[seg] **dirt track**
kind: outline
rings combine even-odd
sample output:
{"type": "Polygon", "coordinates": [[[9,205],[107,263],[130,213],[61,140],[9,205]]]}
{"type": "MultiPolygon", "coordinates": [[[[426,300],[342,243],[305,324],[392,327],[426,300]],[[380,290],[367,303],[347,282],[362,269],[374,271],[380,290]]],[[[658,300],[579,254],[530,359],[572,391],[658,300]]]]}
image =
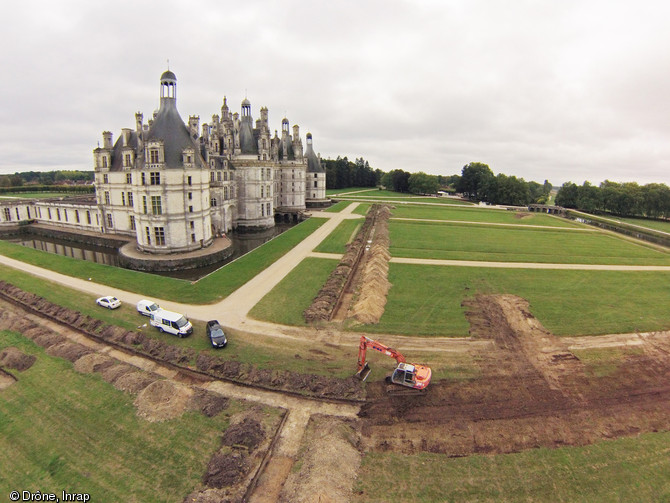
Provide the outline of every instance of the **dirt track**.
{"type": "Polygon", "coordinates": [[[603,439],[670,429],[670,339],[666,333],[651,338],[643,345],[644,353],[626,359],[612,376],[598,378],[588,374],[584,366],[568,349],[567,344],[551,334],[529,313],[527,302],[515,296],[479,296],[468,305],[472,334],[477,337],[494,339],[493,348],[475,352],[483,376],[469,382],[433,382],[425,396],[387,398],[382,385],[369,386],[373,401],[362,409],[364,443],[367,449],[411,453],[426,451],[442,453],[451,456],[465,456],[477,453],[508,453],[541,446],[582,445],[603,439]]]}

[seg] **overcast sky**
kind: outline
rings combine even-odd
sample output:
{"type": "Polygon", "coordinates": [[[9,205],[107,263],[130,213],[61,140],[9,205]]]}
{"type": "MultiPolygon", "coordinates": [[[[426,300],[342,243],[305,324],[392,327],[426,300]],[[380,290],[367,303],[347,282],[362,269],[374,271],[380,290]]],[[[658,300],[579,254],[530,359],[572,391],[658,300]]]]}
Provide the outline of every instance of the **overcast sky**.
{"type": "Polygon", "coordinates": [[[234,112],[247,95],[256,120],[261,106],[269,107],[270,129],[280,129],[282,116],[301,126],[301,135],[312,132],[315,150],[325,157],[364,157],[374,168],[448,175],[458,173],[470,161],[486,162],[494,172],[553,183],[613,180],[670,183],[670,2],[643,0],[498,1],[494,0],[277,1],[163,0],[159,1],[25,0],[1,3],[0,174],[31,170],[92,169],[92,152],[105,129],[119,136],[122,127],[135,127],[134,112],[143,111],[146,121],[159,105],[159,77],[169,63],[178,80],[177,105],[183,119],[196,114],[206,123],[220,110],[224,94],[234,112]]]}

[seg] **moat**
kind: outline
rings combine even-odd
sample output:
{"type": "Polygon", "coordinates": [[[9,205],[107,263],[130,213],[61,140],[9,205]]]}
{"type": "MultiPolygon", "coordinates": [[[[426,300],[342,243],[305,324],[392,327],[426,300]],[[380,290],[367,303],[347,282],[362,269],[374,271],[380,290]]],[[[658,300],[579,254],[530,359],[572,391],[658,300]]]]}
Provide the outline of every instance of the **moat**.
{"type": "MultiPolygon", "coordinates": [[[[28,234],[24,236],[7,239],[7,241],[46,252],[101,264],[120,267],[118,248],[114,248],[44,236],[28,234]]],[[[192,269],[180,270],[174,270],[167,272],[153,272],[155,274],[193,281],[198,280],[239,257],[251,251],[295,225],[288,223],[281,223],[272,228],[264,231],[239,233],[234,231],[227,235],[232,242],[233,254],[228,258],[217,263],[192,269]]]]}

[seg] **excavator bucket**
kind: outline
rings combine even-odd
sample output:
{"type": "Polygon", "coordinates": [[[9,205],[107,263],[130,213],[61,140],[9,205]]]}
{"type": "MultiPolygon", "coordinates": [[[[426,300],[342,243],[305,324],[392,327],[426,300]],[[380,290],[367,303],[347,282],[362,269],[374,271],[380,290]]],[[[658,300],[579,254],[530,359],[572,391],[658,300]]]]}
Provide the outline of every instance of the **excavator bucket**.
{"type": "Polygon", "coordinates": [[[365,381],[369,375],[371,371],[371,369],[368,363],[366,362],[362,369],[359,370],[355,375],[355,377],[359,378],[360,380],[365,381]]]}

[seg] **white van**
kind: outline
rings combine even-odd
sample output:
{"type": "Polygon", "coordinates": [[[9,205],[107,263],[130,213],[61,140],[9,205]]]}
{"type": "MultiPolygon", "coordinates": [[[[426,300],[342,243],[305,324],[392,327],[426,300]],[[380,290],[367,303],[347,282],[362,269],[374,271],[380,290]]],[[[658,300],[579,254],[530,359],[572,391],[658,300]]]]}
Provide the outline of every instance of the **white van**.
{"type": "Polygon", "coordinates": [[[151,325],[158,328],[162,332],[168,332],[181,338],[189,335],[193,332],[193,328],[190,322],[186,319],[184,315],[174,312],[159,309],[151,313],[151,325]]]}
{"type": "Polygon", "coordinates": [[[150,316],[152,312],[156,311],[161,308],[154,302],[150,300],[143,299],[138,302],[136,307],[139,314],[146,316],[150,316]]]}

